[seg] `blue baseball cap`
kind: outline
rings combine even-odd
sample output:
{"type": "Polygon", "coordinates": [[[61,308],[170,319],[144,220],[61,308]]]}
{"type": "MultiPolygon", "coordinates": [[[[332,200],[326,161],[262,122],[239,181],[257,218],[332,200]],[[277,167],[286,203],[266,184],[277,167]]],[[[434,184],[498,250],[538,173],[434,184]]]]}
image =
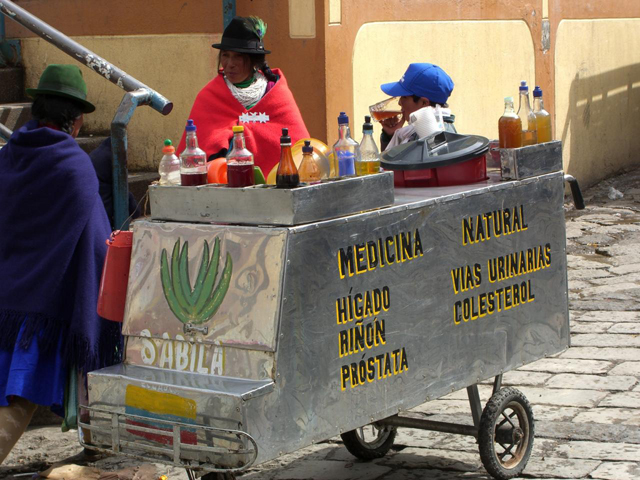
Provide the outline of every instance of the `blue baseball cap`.
{"type": "Polygon", "coordinates": [[[381,85],[382,91],[388,95],[393,96],[407,96],[414,95],[427,98],[433,102],[442,104],[446,103],[454,88],[454,83],[446,72],[436,65],[428,63],[411,63],[399,82],[392,82],[381,85]]]}

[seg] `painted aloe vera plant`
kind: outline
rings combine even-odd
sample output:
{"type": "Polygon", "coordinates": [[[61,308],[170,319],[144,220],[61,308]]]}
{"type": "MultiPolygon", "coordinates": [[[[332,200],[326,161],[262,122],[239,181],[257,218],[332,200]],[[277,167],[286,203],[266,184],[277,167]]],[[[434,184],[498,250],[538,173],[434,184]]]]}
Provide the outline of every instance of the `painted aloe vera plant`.
{"type": "Polygon", "coordinates": [[[224,267],[217,285],[216,284],[220,255],[220,240],[216,236],[212,253],[209,257],[209,243],[205,240],[200,266],[193,287],[189,278],[188,257],[188,242],[185,241],[181,250],[179,238],[174,245],[170,262],[166,249],[162,249],[161,260],[161,279],[164,295],[171,310],[180,321],[185,324],[189,323],[196,325],[204,323],[216,313],[222,303],[230,285],[232,270],[232,257],[227,253],[224,267]]]}

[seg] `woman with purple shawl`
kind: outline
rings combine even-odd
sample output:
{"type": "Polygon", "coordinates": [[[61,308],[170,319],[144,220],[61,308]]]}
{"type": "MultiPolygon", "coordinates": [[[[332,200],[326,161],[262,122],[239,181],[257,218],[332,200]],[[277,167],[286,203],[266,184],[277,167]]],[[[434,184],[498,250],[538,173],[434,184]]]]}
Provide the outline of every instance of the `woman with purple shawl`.
{"type": "Polygon", "coordinates": [[[13,134],[7,145],[0,150],[0,330],[0,464],[4,460],[27,426],[37,405],[49,406],[56,413],[63,414],[65,402],[65,388],[78,372],[83,373],[116,362],[120,339],[119,324],[101,319],[96,312],[99,283],[110,227],[98,190],[98,181],[89,156],[74,141],[83,123],[83,114],[93,112],[96,108],[86,100],[86,86],[79,68],[73,65],[49,65],[42,74],[37,89],[27,89],[27,93],[35,98],[32,108],[33,119],[13,134]]]}

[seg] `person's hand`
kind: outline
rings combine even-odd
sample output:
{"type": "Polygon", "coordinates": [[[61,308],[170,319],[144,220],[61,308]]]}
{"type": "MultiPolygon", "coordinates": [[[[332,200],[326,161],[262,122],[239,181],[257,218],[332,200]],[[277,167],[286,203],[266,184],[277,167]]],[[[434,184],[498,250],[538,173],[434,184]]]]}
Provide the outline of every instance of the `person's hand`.
{"type": "Polygon", "coordinates": [[[379,121],[385,133],[391,137],[394,135],[395,131],[401,128],[405,122],[404,115],[400,115],[393,117],[389,118],[379,121]]]}

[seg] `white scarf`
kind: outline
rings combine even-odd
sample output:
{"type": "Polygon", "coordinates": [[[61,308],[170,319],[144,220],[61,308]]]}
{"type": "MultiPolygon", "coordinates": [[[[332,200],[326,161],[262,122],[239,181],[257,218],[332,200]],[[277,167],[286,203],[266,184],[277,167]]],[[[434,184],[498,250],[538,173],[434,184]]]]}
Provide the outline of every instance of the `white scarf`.
{"type": "Polygon", "coordinates": [[[239,88],[234,85],[225,77],[225,81],[233,96],[247,109],[252,105],[256,104],[264,95],[266,90],[267,84],[268,83],[265,76],[259,71],[257,71],[254,76],[254,80],[252,84],[245,88],[239,88]]]}

